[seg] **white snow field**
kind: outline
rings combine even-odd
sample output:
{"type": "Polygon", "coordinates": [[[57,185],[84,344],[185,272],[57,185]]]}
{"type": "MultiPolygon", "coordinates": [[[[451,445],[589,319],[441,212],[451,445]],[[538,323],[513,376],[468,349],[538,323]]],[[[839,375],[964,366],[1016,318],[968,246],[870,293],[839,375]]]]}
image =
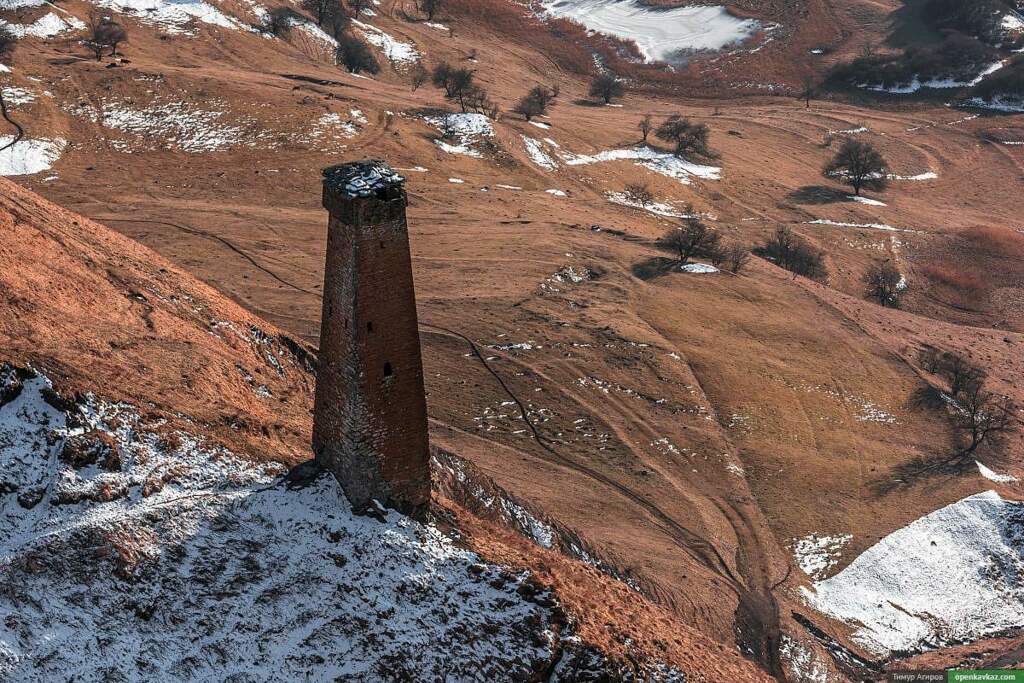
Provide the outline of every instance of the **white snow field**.
{"type": "Polygon", "coordinates": [[[592,30],[635,42],[646,61],[680,61],[691,51],[713,51],[736,45],[749,38],[761,27],[758,21],[747,19],[740,19],[728,14],[723,6],[691,6],[666,9],[655,9],[643,6],[634,0],[544,0],[544,11],[550,15],[574,20],[592,30]]]}
{"type": "Polygon", "coordinates": [[[898,651],[918,651],[976,639],[1010,628],[1024,626],[1024,503],[1005,500],[992,490],[969,497],[935,511],[886,536],[833,577],[814,583],[814,590],[803,589],[807,601],[816,608],[855,627],[854,638],[867,649],[882,656],[898,651]]]}
{"type": "Polygon", "coordinates": [[[0,176],[30,175],[50,169],[52,165],[61,155],[66,145],[66,141],[62,139],[23,139],[7,147],[15,138],[11,136],[0,136],[0,148],[8,147],[0,152],[0,176]]]}
{"type": "Polygon", "coordinates": [[[187,433],[160,431],[162,422],[146,422],[131,405],[105,403],[92,397],[72,406],[55,408],[47,378],[0,365],[0,637],[0,679],[31,682],[59,680],[376,681],[385,679],[474,681],[527,680],[551,663],[557,642],[551,597],[528,582],[528,576],[481,562],[475,554],[454,547],[439,531],[390,512],[383,521],[353,515],[333,477],[324,474],[301,485],[282,479],[283,466],[246,462],[187,433]]]}
{"type": "Polygon", "coordinates": [[[94,0],[95,5],[137,18],[141,22],[157,26],[169,33],[187,34],[192,32],[191,23],[195,21],[214,26],[232,29],[250,29],[238,20],[223,13],[216,7],[201,0],[94,0]]]}
{"type": "Polygon", "coordinates": [[[447,115],[425,117],[426,121],[438,129],[447,139],[434,139],[435,144],[447,153],[464,155],[479,158],[483,156],[482,152],[476,147],[482,138],[493,137],[495,133],[491,122],[485,115],[477,113],[452,113],[447,115]]]}
{"type": "Polygon", "coordinates": [[[10,33],[19,38],[32,37],[45,39],[54,37],[64,32],[69,31],[81,30],[86,28],[86,24],[73,16],[61,17],[51,12],[28,24],[18,24],[10,23],[0,20],[0,27],[6,28],[10,33]]]}

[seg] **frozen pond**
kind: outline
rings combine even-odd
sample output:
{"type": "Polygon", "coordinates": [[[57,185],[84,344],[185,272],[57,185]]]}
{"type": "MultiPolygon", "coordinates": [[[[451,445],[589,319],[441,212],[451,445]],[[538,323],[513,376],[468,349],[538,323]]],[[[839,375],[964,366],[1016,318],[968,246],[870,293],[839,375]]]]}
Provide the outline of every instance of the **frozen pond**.
{"type": "Polygon", "coordinates": [[[719,50],[747,39],[759,28],[759,22],[749,19],[740,19],[728,14],[723,6],[697,6],[662,9],[643,6],[635,0],[545,0],[543,4],[547,14],[574,20],[592,30],[636,42],[646,61],[679,61],[692,51],[719,50]]]}

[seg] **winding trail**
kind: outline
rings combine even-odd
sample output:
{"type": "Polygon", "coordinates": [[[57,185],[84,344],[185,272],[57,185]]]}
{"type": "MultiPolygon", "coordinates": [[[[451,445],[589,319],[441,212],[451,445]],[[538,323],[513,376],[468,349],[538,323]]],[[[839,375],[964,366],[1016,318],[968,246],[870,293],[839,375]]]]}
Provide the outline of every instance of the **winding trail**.
{"type": "Polygon", "coordinates": [[[22,126],[10,116],[2,90],[0,90],[0,114],[9,124],[15,128],[16,132],[13,140],[0,148],[0,153],[12,147],[22,140],[24,136],[24,130],[22,126]]]}

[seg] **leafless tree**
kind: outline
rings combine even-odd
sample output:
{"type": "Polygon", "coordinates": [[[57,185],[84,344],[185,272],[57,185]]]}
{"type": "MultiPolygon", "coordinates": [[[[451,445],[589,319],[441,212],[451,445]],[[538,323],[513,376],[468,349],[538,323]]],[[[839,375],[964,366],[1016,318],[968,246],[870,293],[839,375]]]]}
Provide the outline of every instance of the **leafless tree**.
{"type": "Polygon", "coordinates": [[[541,116],[546,114],[550,104],[557,95],[557,90],[538,85],[533,87],[530,91],[519,100],[513,109],[514,112],[520,114],[529,122],[533,116],[541,116]]]}
{"type": "Polygon", "coordinates": [[[823,279],[826,274],[823,253],[808,243],[786,226],[780,226],[768,239],[765,244],[755,249],[755,253],[796,274],[813,279],[823,279]]]}
{"type": "Polygon", "coordinates": [[[1007,397],[997,395],[984,389],[982,382],[968,387],[954,397],[956,403],[952,412],[954,425],[965,439],[960,454],[961,458],[971,457],[981,447],[987,444],[997,446],[1004,436],[1015,427],[1014,413],[1016,408],[1007,397]]]}
{"type": "Polygon", "coordinates": [[[101,17],[93,16],[90,22],[90,37],[84,42],[95,54],[97,61],[101,61],[103,52],[108,47],[111,51],[111,56],[115,58],[117,51],[117,46],[128,39],[127,33],[123,26],[108,17],[101,17]]]}
{"type": "Polygon", "coordinates": [[[412,90],[415,91],[430,80],[430,74],[420,62],[416,62],[410,71],[410,79],[412,90]]]}
{"type": "Polygon", "coordinates": [[[691,257],[708,255],[720,246],[720,237],[718,233],[701,220],[691,208],[686,212],[691,215],[683,219],[682,225],[665,233],[656,243],[659,247],[676,253],[680,264],[685,265],[691,257]]]}
{"type": "Polygon", "coordinates": [[[363,71],[376,74],[380,71],[380,67],[371,49],[364,41],[349,33],[344,33],[339,41],[336,51],[336,63],[343,66],[351,73],[359,73],[363,71]]]}
{"type": "Polygon", "coordinates": [[[882,155],[869,143],[851,138],[847,138],[831,161],[823,168],[824,177],[837,179],[853,187],[855,194],[859,196],[862,188],[878,191],[884,190],[887,185],[888,167],[882,155]]]}
{"type": "Polygon", "coordinates": [[[642,134],[642,142],[646,143],[653,126],[652,114],[648,113],[640,121],[637,127],[642,134]]]}
{"type": "Polygon", "coordinates": [[[693,123],[688,119],[677,114],[673,114],[658,127],[655,134],[660,139],[673,145],[676,156],[682,157],[696,155],[707,157],[714,157],[708,146],[709,129],[707,125],[702,123],[693,123]]]}
{"type": "Polygon", "coordinates": [[[595,77],[591,83],[589,91],[590,96],[601,98],[605,104],[609,104],[614,98],[618,98],[624,95],[625,89],[623,81],[612,74],[603,74],[595,77]]]}
{"type": "Polygon", "coordinates": [[[284,38],[289,35],[296,19],[296,13],[288,7],[277,7],[270,10],[267,14],[264,20],[263,30],[278,37],[284,38]]]}
{"type": "Polygon", "coordinates": [[[817,87],[813,73],[808,73],[803,76],[799,93],[799,99],[805,100],[805,108],[809,108],[811,100],[817,95],[817,87]]]}
{"type": "Polygon", "coordinates": [[[302,8],[314,15],[319,26],[324,27],[327,18],[334,8],[339,6],[338,0],[302,0],[301,4],[302,8]]]}
{"type": "Polygon", "coordinates": [[[0,27],[0,62],[4,61],[12,57],[16,47],[18,38],[10,30],[5,27],[0,27]]]}
{"type": "Polygon", "coordinates": [[[949,395],[954,397],[962,392],[974,389],[983,385],[987,375],[984,370],[962,355],[952,352],[943,352],[932,347],[928,347],[920,352],[919,359],[920,366],[928,372],[944,379],[948,385],[949,395]]]}
{"type": "Polygon", "coordinates": [[[351,24],[351,19],[345,12],[339,2],[335,2],[328,6],[327,12],[321,25],[336,41],[340,41],[345,32],[348,30],[351,24]]]}
{"type": "Polygon", "coordinates": [[[888,261],[872,263],[865,272],[862,279],[865,286],[865,295],[868,299],[873,300],[883,306],[895,308],[899,307],[900,299],[905,287],[902,275],[892,262],[888,261]]]}
{"type": "Polygon", "coordinates": [[[348,6],[352,14],[356,16],[363,12],[363,10],[368,9],[370,4],[370,0],[347,0],[348,6]]]}
{"type": "Polygon", "coordinates": [[[725,262],[728,270],[735,274],[739,274],[745,267],[749,260],[750,256],[750,250],[745,246],[738,243],[733,243],[726,247],[724,251],[725,255],[725,262]]]}
{"type": "Polygon", "coordinates": [[[429,21],[433,21],[434,17],[440,12],[444,4],[444,0],[419,0],[419,10],[424,13],[429,21]]]}
{"type": "Polygon", "coordinates": [[[454,99],[458,97],[459,93],[473,85],[474,77],[473,70],[455,67],[447,62],[441,62],[434,69],[431,76],[432,83],[445,91],[445,98],[454,99]]]}

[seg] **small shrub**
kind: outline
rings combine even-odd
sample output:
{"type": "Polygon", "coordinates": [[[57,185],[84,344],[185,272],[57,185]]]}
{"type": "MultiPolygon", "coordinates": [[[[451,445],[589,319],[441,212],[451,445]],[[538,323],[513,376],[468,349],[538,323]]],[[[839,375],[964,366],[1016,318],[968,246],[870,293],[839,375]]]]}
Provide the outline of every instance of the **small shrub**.
{"type": "Polygon", "coordinates": [[[633,183],[626,185],[623,194],[627,200],[641,206],[645,207],[654,203],[655,199],[654,195],[645,184],[639,183],[633,183]]]}

